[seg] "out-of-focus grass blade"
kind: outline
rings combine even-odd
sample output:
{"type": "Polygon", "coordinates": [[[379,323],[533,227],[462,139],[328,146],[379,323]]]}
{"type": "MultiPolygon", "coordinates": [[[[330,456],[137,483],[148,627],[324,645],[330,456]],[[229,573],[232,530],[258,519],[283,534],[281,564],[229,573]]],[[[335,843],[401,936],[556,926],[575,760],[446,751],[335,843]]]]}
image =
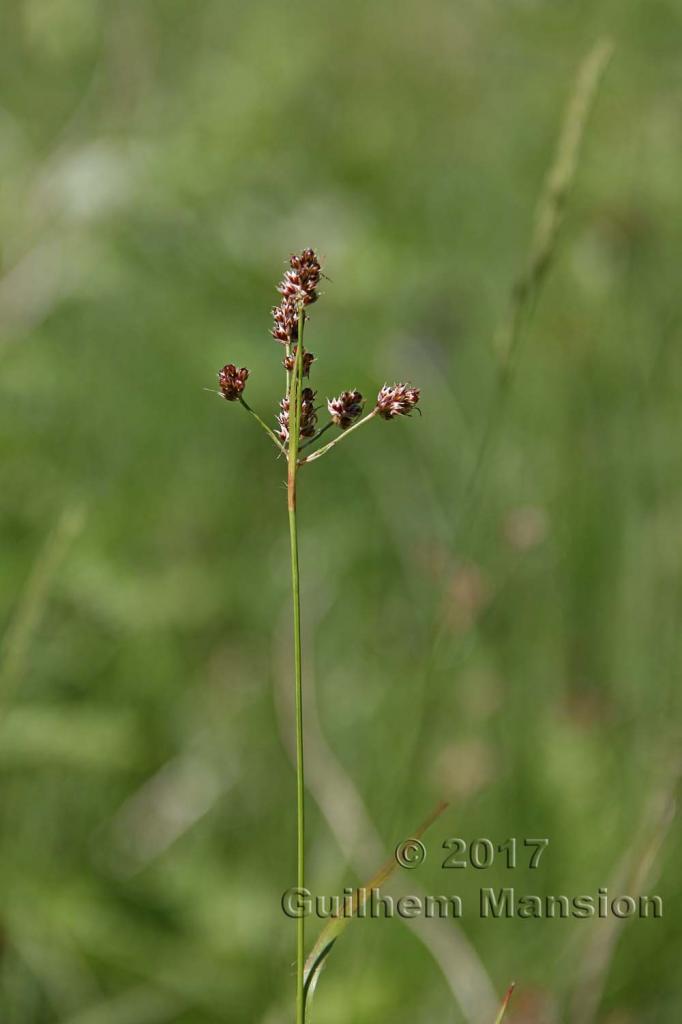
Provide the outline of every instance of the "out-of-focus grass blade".
{"type": "Polygon", "coordinates": [[[59,707],[34,702],[13,708],[6,715],[0,715],[0,766],[1,770],[31,769],[41,766],[64,766],[85,771],[126,772],[144,762],[145,745],[135,716],[131,710],[59,707]]]}
{"type": "MultiPolygon", "coordinates": [[[[379,887],[391,876],[397,865],[396,856],[391,856],[365,885],[355,890],[349,907],[346,911],[344,900],[344,914],[339,917],[332,917],[323,929],[306,961],[304,975],[304,988],[306,1011],[307,1012],[323,965],[334,944],[356,913],[361,895],[379,887]]],[[[448,806],[447,802],[440,802],[428,817],[409,838],[420,839],[448,806]]]]}
{"type": "Polygon", "coordinates": [[[51,589],[71,545],[82,530],[85,522],[85,512],[81,506],[67,508],[48,537],[39,555],[36,559],[14,614],[0,645],[0,712],[4,712],[9,705],[26,666],[33,638],[49,601],[51,589]]]}
{"type": "MultiPolygon", "coordinates": [[[[641,824],[631,846],[627,848],[608,883],[609,891],[625,892],[637,900],[644,892],[658,866],[662,851],[677,814],[677,793],[682,775],[682,762],[672,755],[666,755],[673,762],[667,779],[654,789],[645,806],[641,824]]],[[[628,920],[611,915],[594,921],[584,947],[583,958],[575,980],[569,1020],[573,1024],[593,1024],[597,1021],[609,971],[619,941],[628,920]]]]}
{"type": "Polygon", "coordinates": [[[515,982],[512,982],[507,991],[504,998],[498,1015],[494,1024],[501,1024],[505,1015],[515,988],[515,982]]]}

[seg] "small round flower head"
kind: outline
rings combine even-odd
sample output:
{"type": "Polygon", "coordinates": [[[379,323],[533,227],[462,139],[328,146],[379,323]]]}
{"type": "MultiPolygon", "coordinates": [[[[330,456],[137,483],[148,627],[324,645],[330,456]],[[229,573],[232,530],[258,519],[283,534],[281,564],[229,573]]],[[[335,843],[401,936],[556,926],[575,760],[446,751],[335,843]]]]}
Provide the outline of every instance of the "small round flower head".
{"type": "MultiPolygon", "coordinates": [[[[311,365],[315,360],[315,356],[311,353],[304,350],[302,356],[302,376],[308,379],[311,365]]],[[[294,371],[296,360],[296,346],[289,355],[284,357],[283,364],[284,368],[290,372],[294,371]]]]}
{"type": "Polygon", "coordinates": [[[321,269],[319,261],[313,249],[307,248],[299,254],[295,254],[290,257],[290,269],[286,271],[283,279],[278,289],[285,299],[290,297],[297,303],[310,304],[316,301],[318,297],[316,290],[321,274],[321,269]]]}
{"type": "Polygon", "coordinates": [[[328,410],[333,423],[342,430],[348,429],[361,414],[364,402],[363,396],[357,390],[347,391],[327,401],[328,410]]]}
{"type": "Polygon", "coordinates": [[[222,396],[228,401],[235,401],[240,398],[245,388],[246,382],[249,376],[249,370],[244,367],[239,369],[233,364],[227,364],[219,371],[218,376],[219,385],[222,396]]]}
{"type": "MultiPolygon", "coordinates": [[[[317,414],[314,404],[315,392],[307,386],[301,393],[301,404],[300,437],[308,438],[314,436],[316,430],[317,414]]],[[[285,396],[280,402],[280,412],[277,417],[279,426],[278,435],[282,442],[287,442],[289,438],[289,399],[285,396]]]]}
{"type": "Polygon", "coordinates": [[[392,386],[384,385],[378,394],[376,408],[380,416],[388,420],[398,416],[410,414],[420,400],[420,389],[405,383],[400,383],[392,386]]]}

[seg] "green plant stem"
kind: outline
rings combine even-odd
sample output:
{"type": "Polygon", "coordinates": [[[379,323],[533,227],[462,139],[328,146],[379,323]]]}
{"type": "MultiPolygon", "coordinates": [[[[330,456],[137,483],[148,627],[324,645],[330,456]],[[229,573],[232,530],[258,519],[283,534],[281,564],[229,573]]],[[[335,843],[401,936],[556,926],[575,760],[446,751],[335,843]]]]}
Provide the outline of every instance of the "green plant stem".
{"type": "Polygon", "coordinates": [[[239,400],[240,403],[258,423],[268,435],[278,449],[282,454],[286,454],[286,450],[275,434],[252,408],[247,403],[240,395],[239,400]]]}
{"type": "MultiPolygon", "coordinates": [[[[289,436],[287,485],[290,538],[293,611],[294,667],[296,735],[296,792],[297,814],[297,887],[302,890],[305,886],[305,790],[303,732],[302,667],[301,623],[296,489],[300,432],[303,337],[305,315],[302,303],[299,309],[299,332],[296,360],[290,383],[289,398],[289,436]]],[[[305,920],[303,916],[297,918],[296,961],[296,1024],[304,1024],[305,1008],[304,974],[305,966],[305,920]]]]}
{"type": "Polygon", "coordinates": [[[370,421],[378,413],[376,406],[368,415],[346,430],[333,440],[321,448],[300,460],[298,465],[302,465],[311,462],[325,454],[341,441],[350,435],[364,424],[370,421]]]}

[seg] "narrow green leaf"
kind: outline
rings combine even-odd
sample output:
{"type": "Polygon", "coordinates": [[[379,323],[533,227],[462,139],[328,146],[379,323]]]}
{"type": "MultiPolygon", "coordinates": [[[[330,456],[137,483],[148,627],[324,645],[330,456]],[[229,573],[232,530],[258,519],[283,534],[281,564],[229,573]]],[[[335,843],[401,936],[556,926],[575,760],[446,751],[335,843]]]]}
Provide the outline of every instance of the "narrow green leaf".
{"type": "MultiPolygon", "coordinates": [[[[369,882],[354,891],[349,910],[339,917],[331,917],[323,929],[306,961],[304,973],[304,995],[307,1010],[325,961],[336,941],[356,914],[361,893],[365,893],[379,887],[391,876],[397,865],[396,856],[391,856],[379,869],[369,882]]],[[[409,838],[420,839],[449,805],[441,801],[429,816],[409,838]]]]}

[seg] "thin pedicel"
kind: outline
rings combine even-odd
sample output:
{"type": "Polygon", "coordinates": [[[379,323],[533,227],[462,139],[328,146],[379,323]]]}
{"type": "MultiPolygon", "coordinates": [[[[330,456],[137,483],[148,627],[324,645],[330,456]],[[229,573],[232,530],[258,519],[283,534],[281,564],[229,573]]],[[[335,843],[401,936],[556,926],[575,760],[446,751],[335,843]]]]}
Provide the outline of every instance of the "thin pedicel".
{"type": "MultiPolygon", "coordinates": [[[[314,357],[304,346],[304,335],[308,315],[305,309],[319,299],[318,286],[323,273],[315,250],[308,248],[289,258],[289,266],[277,289],[282,299],[272,310],[273,322],[272,337],[284,347],[283,365],[286,372],[286,390],[279,407],[275,431],[245,402],[244,393],[251,371],[229,362],[218,373],[219,393],[227,402],[240,404],[257,422],[287,461],[287,497],[290,537],[294,635],[294,685],[296,713],[297,889],[305,889],[305,789],[303,731],[302,660],[297,513],[296,493],[299,469],[329,452],[338,442],[352,434],[370,420],[377,418],[388,420],[410,415],[420,400],[420,389],[407,383],[385,384],[380,390],[372,410],[362,417],[365,400],[358,390],[346,390],[327,400],[328,421],[319,429],[315,390],[302,384],[309,377],[314,357]],[[321,436],[333,428],[339,432],[332,440],[318,448],[314,447],[321,436]]],[[[305,984],[305,917],[297,919],[296,954],[296,1024],[304,1024],[306,995],[305,984]]]]}

